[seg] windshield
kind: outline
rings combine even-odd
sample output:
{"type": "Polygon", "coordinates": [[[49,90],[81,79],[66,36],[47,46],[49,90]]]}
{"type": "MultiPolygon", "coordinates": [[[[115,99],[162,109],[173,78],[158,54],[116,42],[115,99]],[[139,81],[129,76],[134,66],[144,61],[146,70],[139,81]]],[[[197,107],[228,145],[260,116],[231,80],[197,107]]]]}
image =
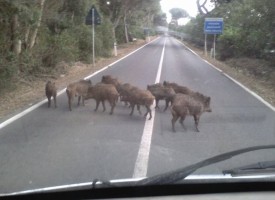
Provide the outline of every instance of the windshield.
{"type": "Polygon", "coordinates": [[[165,177],[157,184],[171,184],[192,180],[199,183],[218,179],[222,181],[241,177],[251,181],[256,178],[263,181],[274,179],[275,143],[275,59],[275,34],[274,29],[275,1],[265,0],[180,0],[65,0],[61,1],[49,0],[0,0],[0,144],[0,194],[6,194],[48,188],[62,188],[100,181],[106,183],[129,181],[143,183],[159,175],[178,175],[172,182],[165,177]],[[229,152],[239,152],[243,153],[232,156],[222,157],[229,152]],[[208,163],[209,159],[216,156],[221,159],[208,163]]]}

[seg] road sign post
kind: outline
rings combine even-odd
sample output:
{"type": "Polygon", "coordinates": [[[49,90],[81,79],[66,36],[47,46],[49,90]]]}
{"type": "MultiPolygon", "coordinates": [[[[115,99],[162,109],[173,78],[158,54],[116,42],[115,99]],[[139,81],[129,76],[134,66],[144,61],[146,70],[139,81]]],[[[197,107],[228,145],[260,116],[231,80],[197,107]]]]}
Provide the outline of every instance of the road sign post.
{"type": "Polygon", "coordinates": [[[216,54],[216,34],[222,34],[223,30],[223,24],[224,26],[223,19],[224,18],[205,18],[204,26],[205,40],[205,54],[207,57],[207,34],[214,34],[213,49],[213,56],[215,60],[216,54]]]}
{"type": "Polygon", "coordinates": [[[93,56],[92,54],[93,67],[95,67],[95,38],[94,40],[95,36],[95,25],[100,25],[101,23],[101,18],[99,14],[94,5],[93,5],[88,14],[86,17],[85,22],[86,25],[92,25],[92,48],[93,56]]]}

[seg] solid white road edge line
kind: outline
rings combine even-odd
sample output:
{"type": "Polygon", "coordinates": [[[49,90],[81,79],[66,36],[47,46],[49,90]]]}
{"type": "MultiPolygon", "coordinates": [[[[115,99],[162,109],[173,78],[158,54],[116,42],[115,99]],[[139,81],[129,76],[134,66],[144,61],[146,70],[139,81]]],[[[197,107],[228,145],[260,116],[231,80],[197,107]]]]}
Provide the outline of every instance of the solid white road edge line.
{"type": "MultiPolygon", "coordinates": [[[[146,120],[143,132],[139,149],[136,161],[134,170],[133,177],[134,178],[146,177],[148,166],[149,157],[151,142],[153,131],[154,122],[155,114],[155,109],[153,108],[152,111],[152,116],[151,120],[146,120]]],[[[166,39],[165,39],[159,64],[156,78],[155,83],[159,83],[162,69],[164,55],[165,49],[166,39]]],[[[155,100],[154,103],[152,107],[154,107],[155,107],[155,100]]]]}
{"type": "MultiPolygon", "coordinates": [[[[0,129],[4,128],[4,127],[20,118],[34,110],[42,105],[47,102],[47,99],[45,99],[28,108],[19,113],[12,117],[6,120],[0,124],[0,129]]],[[[159,37],[146,44],[137,49],[123,57],[114,62],[107,66],[99,70],[84,78],[85,80],[90,78],[101,72],[105,70],[109,67],[112,66],[118,62],[122,60],[131,55],[139,50],[152,43],[158,39],[159,39],[159,37]]],[[[58,96],[65,92],[66,88],[63,89],[57,93],[57,97],[58,96]]]]}
{"type": "Polygon", "coordinates": [[[241,83],[227,74],[225,73],[221,70],[206,60],[202,58],[195,52],[184,44],[183,42],[176,40],[177,41],[190,51],[194,54],[200,58],[205,62],[215,69],[220,72],[225,76],[235,83],[241,87],[246,91],[249,93],[264,104],[268,107],[273,111],[275,111],[275,107],[273,106],[265,100],[260,96],[253,91],[249,89],[249,88],[245,86],[241,83]]]}

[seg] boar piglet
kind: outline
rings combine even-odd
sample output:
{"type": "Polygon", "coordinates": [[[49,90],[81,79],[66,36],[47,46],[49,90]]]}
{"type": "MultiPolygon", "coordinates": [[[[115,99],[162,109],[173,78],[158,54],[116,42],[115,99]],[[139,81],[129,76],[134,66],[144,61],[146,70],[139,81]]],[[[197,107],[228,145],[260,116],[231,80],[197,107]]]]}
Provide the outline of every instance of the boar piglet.
{"type": "Polygon", "coordinates": [[[178,85],[177,83],[173,83],[166,81],[164,81],[163,84],[165,87],[169,87],[173,88],[176,93],[180,93],[189,95],[189,94],[193,92],[193,91],[188,88],[184,86],[178,85]]]}
{"type": "Polygon", "coordinates": [[[89,99],[92,98],[96,100],[96,106],[95,111],[97,111],[98,107],[100,102],[102,102],[103,110],[104,113],[105,109],[105,100],[106,100],[110,103],[111,107],[110,115],[112,115],[117,101],[118,101],[119,94],[116,89],[114,85],[110,84],[99,83],[94,86],[89,87],[87,95],[85,99],[89,99]]]}
{"type": "Polygon", "coordinates": [[[73,100],[75,96],[78,96],[78,105],[80,105],[80,101],[82,97],[82,104],[84,107],[85,103],[84,105],[85,96],[87,95],[88,89],[92,84],[91,80],[80,80],[80,81],[72,83],[68,85],[66,91],[68,99],[69,109],[71,112],[72,110],[72,108],[71,108],[73,100]]]}
{"type": "Polygon", "coordinates": [[[151,92],[147,90],[144,90],[136,88],[131,90],[130,89],[129,96],[127,97],[129,102],[132,109],[130,115],[132,115],[134,110],[135,105],[137,105],[139,111],[139,106],[142,105],[144,105],[145,106],[147,110],[144,116],[146,117],[149,112],[149,116],[150,114],[149,121],[152,117],[151,110],[150,106],[153,104],[155,98],[154,97],[151,93],[151,92]]]}
{"type": "Polygon", "coordinates": [[[48,107],[52,106],[51,105],[51,97],[53,97],[54,101],[55,108],[57,107],[56,102],[56,100],[57,90],[54,82],[48,81],[46,84],[45,89],[45,93],[48,100],[48,107]]]}
{"type": "Polygon", "coordinates": [[[210,102],[211,98],[200,94],[196,97],[192,97],[188,95],[180,94],[176,94],[173,101],[171,108],[171,112],[173,117],[171,123],[172,121],[172,129],[175,133],[175,123],[180,117],[180,122],[184,129],[185,129],[183,122],[184,121],[186,116],[189,115],[194,117],[196,131],[199,132],[198,125],[200,117],[201,116],[203,112],[212,112],[211,108],[210,107],[210,102]]]}
{"type": "Polygon", "coordinates": [[[173,88],[169,87],[165,87],[161,84],[159,83],[158,83],[151,85],[147,85],[147,89],[152,93],[155,98],[156,102],[156,107],[154,108],[159,108],[158,104],[159,100],[164,100],[166,101],[166,105],[164,110],[165,112],[168,107],[170,101],[171,103],[175,95],[176,94],[173,88]]]}

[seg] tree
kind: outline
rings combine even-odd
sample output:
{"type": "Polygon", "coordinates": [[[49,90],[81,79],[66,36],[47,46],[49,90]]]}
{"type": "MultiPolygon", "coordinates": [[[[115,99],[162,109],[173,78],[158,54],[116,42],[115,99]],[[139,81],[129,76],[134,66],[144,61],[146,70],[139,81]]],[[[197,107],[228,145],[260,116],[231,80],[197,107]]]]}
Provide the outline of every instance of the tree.
{"type": "Polygon", "coordinates": [[[188,12],[183,9],[179,8],[173,8],[168,11],[171,13],[172,17],[172,19],[177,20],[181,18],[185,18],[189,17],[189,16],[188,12]]]}

